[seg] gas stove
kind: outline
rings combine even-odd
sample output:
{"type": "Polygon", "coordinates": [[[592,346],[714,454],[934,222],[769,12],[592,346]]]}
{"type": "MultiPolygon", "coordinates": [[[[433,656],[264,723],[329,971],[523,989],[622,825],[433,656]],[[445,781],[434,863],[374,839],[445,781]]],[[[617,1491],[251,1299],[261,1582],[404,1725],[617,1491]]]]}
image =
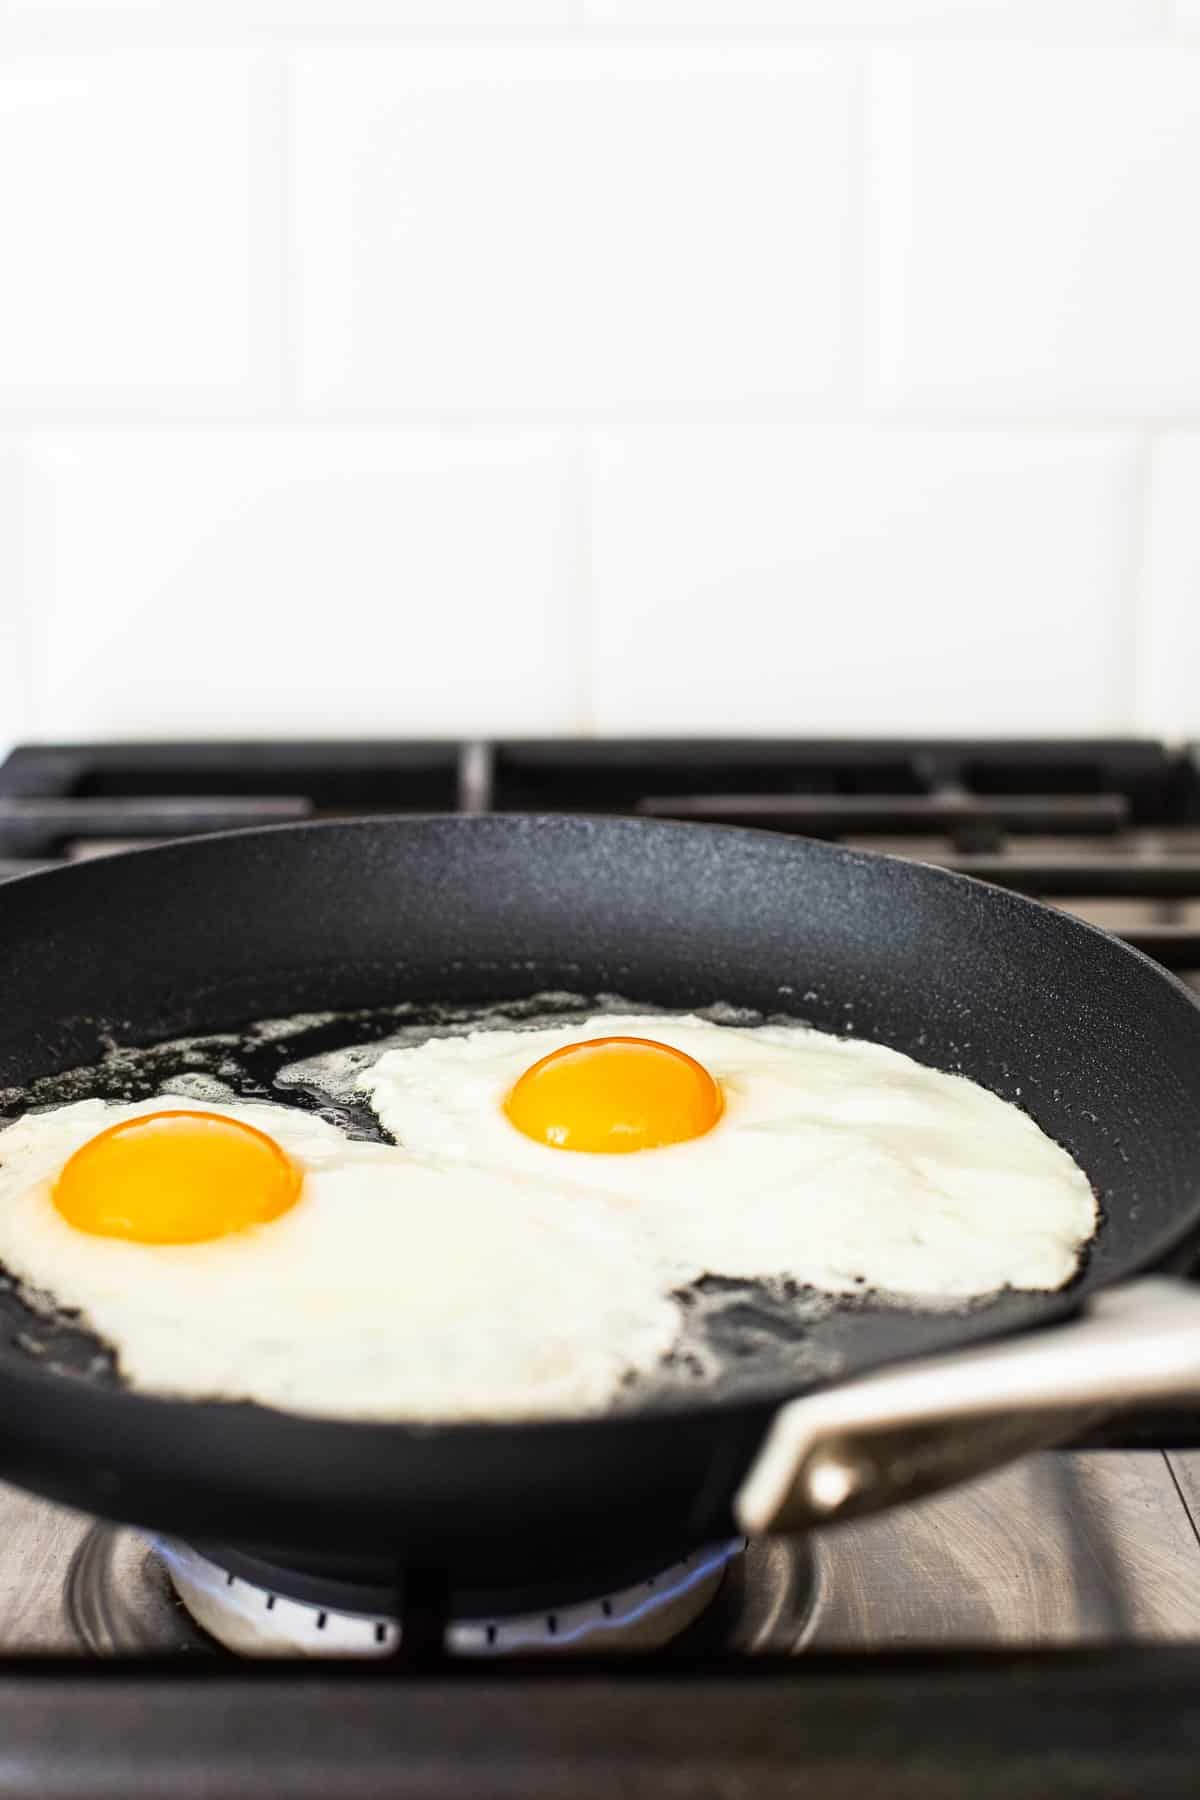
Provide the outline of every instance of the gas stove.
{"type": "MultiPolygon", "coordinates": [[[[392,1583],[270,1566],[234,1547],[167,1542],[0,1487],[0,1795],[379,1795],[810,1794],[818,1777],[829,1800],[876,1793],[998,1795],[1192,1793],[1200,1750],[1200,1451],[1191,1421],[1174,1416],[1021,1462],[967,1488],[809,1540],[718,1543],[675,1561],[555,1583],[552,1545],[539,1587],[452,1595],[401,1569],[392,1583]]],[[[1200,750],[1141,741],[569,741],[523,742],[245,743],[21,746],[0,767],[0,877],[199,831],[359,813],[514,810],[642,813],[800,832],[940,863],[1044,898],[1111,929],[1200,987],[1200,750]]]]}

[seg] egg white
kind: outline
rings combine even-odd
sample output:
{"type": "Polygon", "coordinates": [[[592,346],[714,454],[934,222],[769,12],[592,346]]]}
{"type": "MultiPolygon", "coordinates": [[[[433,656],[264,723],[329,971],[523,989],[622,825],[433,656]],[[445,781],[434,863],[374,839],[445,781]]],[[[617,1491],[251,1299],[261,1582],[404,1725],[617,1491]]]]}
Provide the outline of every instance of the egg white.
{"type": "Polygon", "coordinates": [[[271,1222],[196,1245],[146,1245],[80,1232],[51,1203],[53,1181],[78,1146],[117,1121],[179,1106],[168,1097],[124,1106],[90,1100],[23,1117],[0,1133],[0,1262],[23,1282],[83,1318],[116,1352],[120,1372],[131,1385],[164,1394],[246,1400],[330,1416],[427,1419],[528,1417],[599,1410],[609,1403],[627,1372],[652,1368],[679,1333],[680,1314],[668,1297],[669,1274],[639,1247],[633,1227],[608,1202],[582,1194],[565,1207],[558,1190],[346,1138],[336,1127],[309,1113],[265,1103],[207,1104],[205,1109],[256,1127],[274,1138],[305,1172],[300,1197],[293,1209],[271,1222]]]}
{"type": "Polygon", "coordinates": [[[484,1031],[389,1051],[357,1077],[382,1123],[406,1149],[458,1171],[504,1176],[531,1192],[556,1191],[573,1206],[585,1197],[608,1198],[635,1230],[639,1256],[681,1284],[706,1274],[751,1278],[787,1277],[833,1294],[866,1289],[920,1301],[968,1299],[1011,1288],[1049,1291],[1069,1280],[1098,1221],[1094,1196],[1083,1170],[1026,1113],[966,1079],[934,1070],[883,1046],[791,1026],[734,1027],[695,1018],[604,1014],[578,1025],[535,1031],[484,1031]],[[522,1071],[555,1048],[601,1035],[651,1038],[687,1052],[723,1084],[726,1111],[711,1132],[681,1143],[625,1155],[554,1149],[524,1136],[506,1117],[501,1103],[522,1071]]]}
{"type": "Polygon", "coordinates": [[[357,1078],[397,1146],[356,1142],[320,1116],[268,1103],[203,1102],[205,1108],[265,1130],[304,1170],[300,1201],[280,1219],[198,1245],[144,1245],[78,1232],[52,1206],[52,1185],[72,1152],[117,1120],[177,1107],[172,1096],[125,1106],[91,1100],[24,1117],[0,1133],[0,1264],[62,1309],[74,1309],[113,1350],[131,1386],[177,1396],[247,1400],[327,1416],[423,1420],[542,1417],[607,1409],[630,1373],[649,1374],[680,1340],[684,1316],[671,1293],[707,1274],[749,1279],[791,1278],[830,1295],[868,1289],[925,1305],[986,1295],[1003,1288],[1052,1289],[1069,1279],[1096,1224],[1096,1202],[1083,1171],[1024,1113],[967,1080],[933,1071],[887,1048],[792,1027],[725,1027],[697,1018],[603,1015],[581,1024],[536,1031],[484,1031],[386,1052],[357,1078]],[[688,1052],[722,1082],[726,1111],[710,1133],[677,1145],[620,1156],[555,1150],[522,1136],[501,1110],[504,1097],[523,1070],[558,1045],[601,1035],[648,1036],[688,1052]]]}

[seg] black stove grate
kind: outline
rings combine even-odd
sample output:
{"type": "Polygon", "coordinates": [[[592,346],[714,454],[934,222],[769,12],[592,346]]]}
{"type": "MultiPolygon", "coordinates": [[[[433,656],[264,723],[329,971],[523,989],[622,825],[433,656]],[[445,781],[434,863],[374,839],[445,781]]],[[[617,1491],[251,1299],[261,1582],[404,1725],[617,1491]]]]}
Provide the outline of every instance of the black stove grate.
{"type": "Polygon", "coordinates": [[[919,858],[1049,900],[1113,931],[1166,965],[1200,980],[1200,747],[1169,748],[1150,739],[1039,740],[570,739],[517,741],[436,741],[220,742],[20,746],[0,768],[0,877],[16,876],[48,865],[199,832],[303,818],[385,813],[516,811],[615,812],[749,825],[816,836],[919,858]]]}

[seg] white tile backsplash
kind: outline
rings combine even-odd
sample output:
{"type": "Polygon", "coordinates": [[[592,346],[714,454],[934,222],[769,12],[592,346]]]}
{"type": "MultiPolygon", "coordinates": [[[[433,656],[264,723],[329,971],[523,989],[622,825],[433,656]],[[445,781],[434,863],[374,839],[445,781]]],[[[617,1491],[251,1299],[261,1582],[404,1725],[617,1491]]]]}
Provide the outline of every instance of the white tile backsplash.
{"type": "Polygon", "coordinates": [[[308,36],[326,41],[369,36],[386,40],[500,41],[550,33],[570,34],[576,23],[576,0],[4,0],[0,10],[0,31],[21,42],[67,44],[142,41],[161,43],[228,42],[244,36],[289,41],[308,36]]]}
{"type": "Polygon", "coordinates": [[[1197,171],[1200,167],[1200,56],[1177,47],[1036,51],[992,47],[985,51],[882,52],[875,58],[872,174],[877,246],[876,331],[880,396],[888,407],[1030,416],[1179,417],[1200,411],[1200,233],[1197,229],[1197,171]]]}
{"type": "Polygon", "coordinates": [[[380,734],[569,729],[574,723],[576,683],[566,603],[575,501],[571,463],[553,437],[341,432],[214,431],[200,433],[50,433],[32,445],[32,479],[41,492],[40,515],[52,540],[31,546],[39,568],[32,605],[39,638],[31,684],[29,728],[39,735],[380,734]]]}
{"type": "Polygon", "coordinates": [[[1134,625],[1125,582],[1135,543],[1139,462],[1127,439],[1103,434],[832,432],[717,428],[614,436],[597,444],[594,469],[592,644],[595,716],[600,728],[702,732],[717,714],[728,727],[749,732],[1084,732],[1131,726],[1134,702],[1129,655],[1134,625]]]}
{"type": "MultiPolygon", "coordinates": [[[[1009,37],[1036,41],[1133,36],[1162,28],[1173,0],[5,0],[0,10],[0,31],[22,43],[65,44],[129,41],[188,43],[240,37],[336,40],[500,42],[534,38],[727,42],[776,41],[831,37],[1009,37]]],[[[1194,12],[1195,0],[1174,0],[1183,15],[1194,12]]]]}
{"type": "Polygon", "coordinates": [[[300,334],[304,396],[311,406],[424,413],[601,414],[663,406],[786,404],[834,395],[857,354],[851,281],[858,90],[852,66],[829,52],[566,52],[322,52],[300,58],[296,93],[296,247],[301,283],[300,334]]]}
{"type": "Polygon", "coordinates": [[[1153,467],[1148,540],[1149,562],[1145,587],[1146,617],[1141,668],[1143,721],[1151,728],[1200,739],[1200,532],[1196,529],[1200,510],[1200,432],[1188,432],[1167,440],[1160,448],[1153,467]]]}
{"type": "Polygon", "coordinates": [[[734,39],[755,35],[793,37],[817,34],[893,37],[934,35],[1032,38],[1125,36],[1150,31],[1162,23],[1162,0],[579,0],[582,15],[592,29],[620,34],[734,39]]]}
{"type": "Polygon", "coordinates": [[[0,744],[20,733],[603,731],[1196,731],[1200,663],[1200,291],[1200,0],[0,0],[0,744]]]}
{"type": "Polygon", "coordinates": [[[16,409],[191,409],[252,400],[277,384],[271,345],[255,309],[273,301],[277,276],[256,256],[256,238],[263,230],[261,180],[271,134],[270,97],[260,60],[251,54],[198,51],[190,55],[136,52],[58,57],[22,56],[0,63],[0,418],[16,409]]]}

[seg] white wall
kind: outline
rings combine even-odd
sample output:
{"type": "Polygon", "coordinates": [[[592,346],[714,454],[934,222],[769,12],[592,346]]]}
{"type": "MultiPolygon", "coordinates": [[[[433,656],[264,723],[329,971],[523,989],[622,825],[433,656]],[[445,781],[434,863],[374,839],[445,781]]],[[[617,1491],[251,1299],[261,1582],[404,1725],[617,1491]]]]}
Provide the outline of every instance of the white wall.
{"type": "Polygon", "coordinates": [[[98,734],[629,731],[1200,731],[1200,0],[270,0],[0,0],[0,737],[98,734]]]}

